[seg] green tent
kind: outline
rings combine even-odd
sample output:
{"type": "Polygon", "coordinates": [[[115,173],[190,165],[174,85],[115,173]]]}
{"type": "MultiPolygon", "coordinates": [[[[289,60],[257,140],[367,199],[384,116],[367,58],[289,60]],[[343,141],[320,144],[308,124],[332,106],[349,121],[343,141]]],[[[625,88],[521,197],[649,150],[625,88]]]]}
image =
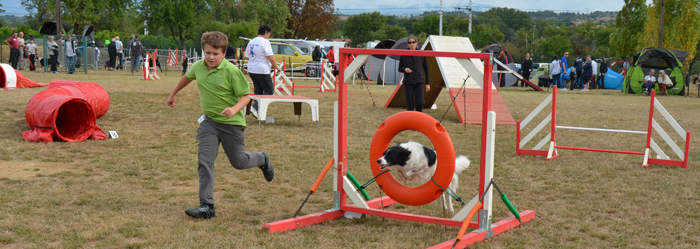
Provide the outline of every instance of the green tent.
{"type": "MultiPolygon", "coordinates": [[[[664,70],[669,77],[674,83],[673,87],[669,89],[669,94],[679,94],[683,92],[685,86],[683,76],[683,62],[689,54],[689,52],[662,48],[645,48],[635,54],[633,62],[626,74],[623,88],[626,93],[634,93],[641,94],[644,90],[642,86],[644,78],[652,68],[656,71],[655,77],[660,70],[664,70]]],[[[654,88],[658,91],[658,85],[654,88]]]]}

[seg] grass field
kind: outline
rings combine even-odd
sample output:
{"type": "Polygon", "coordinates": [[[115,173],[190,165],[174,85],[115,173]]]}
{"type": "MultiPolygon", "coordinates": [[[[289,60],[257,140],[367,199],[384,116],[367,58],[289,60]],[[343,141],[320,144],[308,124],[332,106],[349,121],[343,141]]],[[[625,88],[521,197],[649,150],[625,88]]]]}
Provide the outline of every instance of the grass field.
{"type": "MultiPolygon", "coordinates": [[[[352,220],[342,219],[273,235],[261,233],[262,224],[292,217],[324,165],[333,155],[333,102],[338,99],[336,93],[319,93],[312,89],[297,89],[297,94],[318,99],[321,106],[319,129],[311,119],[308,105],[304,105],[300,122],[294,115],[290,104],[272,104],[269,111],[276,123],[261,126],[248,115],[246,151],[267,151],[277,172],[273,183],[266,182],[258,169],[239,171],[232,169],[222,149],[216,162],[217,171],[215,193],[217,217],[208,221],[188,218],[183,210],[198,206],[198,185],[195,137],[200,109],[197,89],[194,82],[177,96],[177,108],[168,108],[165,100],[179,78],[173,73],[159,81],[137,81],[138,77],[122,72],[91,71],[88,75],[47,74],[22,71],[29,78],[46,83],[54,79],[97,82],[109,92],[111,100],[110,112],[96,122],[104,129],[119,132],[119,139],[73,143],[57,142],[50,144],[30,143],[23,140],[21,132],[29,130],[23,113],[30,97],[46,88],[20,89],[0,92],[0,247],[6,248],[422,248],[454,238],[459,228],[372,217],[352,220]]],[[[497,125],[495,178],[518,210],[536,210],[536,219],[472,247],[479,248],[700,248],[700,155],[696,152],[700,144],[700,99],[692,97],[659,97],[661,102],[686,130],[693,131],[689,168],[652,166],[647,169],[640,168],[641,156],[559,150],[561,157],[551,162],[532,156],[515,157],[515,126],[497,125]]],[[[645,130],[648,117],[648,97],[625,95],[616,91],[595,90],[590,92],[562,92],[559,96],[558,125],[637,130],[645,130]]],[[[373,134],[381,121],[400,109],[374,109],[368,90],[349,86],[349,125],[348,168],[362,183],[371,178],[368,151],[373,134]]],[[[472,166],[460,175],[460,187],[457,192],[462,198],[471,199],[478,191],[480,126],[459,124],[456,113],[451,108],[442,122],[452,137],[456,152],[471,158],[472,166]]],[[[642,151],[646,140],[639,135],[562,131],[556,134],[559,145],[642,151]]],[[[548,94],[517,88],[507,88],[500,92],[515,120],[523,120],[548,94]]],[[[329,174],[301,212],[307,214],[332,208],[332,178],[329,174]]],[[[444,217],[451,217],[436,203],[418,207],[392,205],[388,210],[444,217]]],[[[384,104],[395,88],[372,85],[371,94],[380,107],[384,104]]],[[[438,109],[425,111],[439,120],[451,102],[444,91],[437,101],[438,109]]],[[[394,141],[415,140],[430,146],[428,139],[417,132],[402,132],[394,141]]],[[[494,200],[494,221],[511,216],[507,208],[494,200]]],[[[380,193],[376,184],[367,188],[371,197],[378,197],[380,193]]],[[[660,123],[674,139],[680,139],[659,116],[660,123]]],[[[311,80],[300,84],[317,84],[311,80]]],[[[665,146],[668,155],[675,155],[665,146]]]]}

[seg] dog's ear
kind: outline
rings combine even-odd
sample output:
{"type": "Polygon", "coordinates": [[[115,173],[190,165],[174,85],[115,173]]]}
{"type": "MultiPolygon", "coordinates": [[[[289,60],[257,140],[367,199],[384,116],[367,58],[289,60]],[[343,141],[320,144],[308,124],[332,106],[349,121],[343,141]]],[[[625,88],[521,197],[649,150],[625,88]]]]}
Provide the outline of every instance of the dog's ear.
{"type": "Polygon", "coordinates": [[[408,161],[410,159],[411,151],[409,150],[401,150],[399,153],[400,158],[405,159],[403,160],[408,161]]]}

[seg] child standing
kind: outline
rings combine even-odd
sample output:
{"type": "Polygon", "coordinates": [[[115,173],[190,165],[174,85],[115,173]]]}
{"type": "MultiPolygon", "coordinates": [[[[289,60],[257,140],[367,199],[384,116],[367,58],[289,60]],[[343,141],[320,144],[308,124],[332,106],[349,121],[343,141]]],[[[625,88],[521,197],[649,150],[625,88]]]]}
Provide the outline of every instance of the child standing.
{"type": "Polygon", "coordinates": [[[36,56],[36,44],[34,44],[34,40],[33,38],[29,40],[29,44],[26,45],[26,49],[29,57],[30,69],[31,72],[36,72],[35,62],[36,56]]]}
{"type": "Polygon", "coordinates": [[[249,86],[242,72],[232,64],[224,59],[228,39],[226,35],[218,31],[203,33],[201,40],[205,58],[194,63],[172,91],[166,103],[171,107],[175,107],[175,97],[178,92],[189,84],[192,80],[196,80],[200,95],[200,104],[204,114],[199,120],[199,127],[197,131],[199,188],[200,207],[186,210],[186,214],[191,217],[208,219],[215,216],[213,193],[214,185],[214,163],[217,156],[219,144],[221,144],[232,166],[239,170],[247,169],[256,167],[261,169],[265,178],[268,182],[273,180],[274,172],[268,156],[265,152],[245,152],[244,143],[246,124],[242,109],[250,102],[249,91],[249,86]]]}

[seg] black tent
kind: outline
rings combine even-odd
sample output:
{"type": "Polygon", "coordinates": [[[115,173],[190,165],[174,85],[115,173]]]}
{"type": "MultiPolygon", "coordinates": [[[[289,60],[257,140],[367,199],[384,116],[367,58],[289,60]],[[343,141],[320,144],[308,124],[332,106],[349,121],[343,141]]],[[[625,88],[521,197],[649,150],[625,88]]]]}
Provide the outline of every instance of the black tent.
{"type": "MultiPolygon", "coordinates": [[[[57,33],[57,25],[55,21],[49,21],[44,23],[41,27],[39,32],[42,34],[49,35],[56,35],[57,33]]],[[[66,22],[62,22],[62,24],[63,30],[68,31],[72,29],[73,29],[73,27],[70,23],[66,22]]]]}

